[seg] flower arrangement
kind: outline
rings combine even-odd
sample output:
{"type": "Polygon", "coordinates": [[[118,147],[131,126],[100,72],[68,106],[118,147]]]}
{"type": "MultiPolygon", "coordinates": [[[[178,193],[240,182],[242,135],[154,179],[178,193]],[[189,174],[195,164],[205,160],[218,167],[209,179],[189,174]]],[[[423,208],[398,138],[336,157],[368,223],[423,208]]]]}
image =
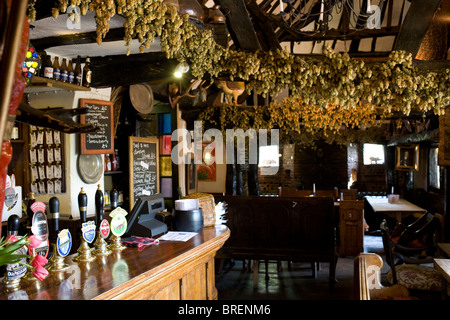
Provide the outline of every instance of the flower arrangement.
{"type": "Polygon", "coordinates": [[[43,267],[49,262],[46,258],[40,255],[30,256],[26,254],[18,254],[15,252],[24,246],[26,246],[32,251],[39,246],[41,242],[36,236],[32,235],[28,237],[15,237],[13,234],[7,237],[0,240],[0,265],[13,264],[15,263],[24,264],[32,271],[32,275],[39,280],[43,280],[48,275],[48,271],[43,267]],[[22,262],[22,258],[29,258],[30,260],[28,264],[22,262]]]}
{"type": "MultiPolygon", "coordinates": [[[[108,21],[116,12],[125,18],[124,28],[125,32],[124,40],[127,47],[133,38],[137,38],[141,44],[140,48],[141,52],[148,48],[156,37],[160,37],[161,47],[168,59],[175,59],[189,64],[193,76],[199,79],[205,76],[245,80],[248,93],[254,90],[257,94],[275,96],[287,88],[291,93],[291,99],[265,107],[259,107],[239,117],[248,118],[253,114],[257,123],[262,121],[259,115],[274,112],[279,115],[271,115],[267,125],[276,123],[288,132],[300,133],[300,122],[303,128],[302,133],[317,134],[327,137],[341,133],[337,128],[343,126],[354,128],[374,124],[374,113],[386,117],[394,112],[400,112],[408,116],[412,109],[423,113],[431,111],[438,115],[444,114],[444,107],[450,104],[450,68],[438,73],[434,72],[423,73],[413,66],[411,54],[401,51],[392,51],[387,62],[370,65],[352,58],[346,53],[336,53],[329,47],[324,47],[324,58],[320,59],[299,56],[282,50],[248,52],[223,48],[214,41],[210,30],[200,30],[191,23],[187,14],[179,15],[174,7],[168,6],[161,0],[58,0],[59,7],[53,9],[53,16],[57,17],[60,12],[66,12],[68,5],[80,5],[82,15],[89,10],[95,13],[97,28],[97,41],[99,45],[109,29],[108,21]]],[[[34,19],[33,0],[29,0],[29,18],[34,19]]],[[[231,115],[227,121],[231,121],[237,116],[231,115]]]]}

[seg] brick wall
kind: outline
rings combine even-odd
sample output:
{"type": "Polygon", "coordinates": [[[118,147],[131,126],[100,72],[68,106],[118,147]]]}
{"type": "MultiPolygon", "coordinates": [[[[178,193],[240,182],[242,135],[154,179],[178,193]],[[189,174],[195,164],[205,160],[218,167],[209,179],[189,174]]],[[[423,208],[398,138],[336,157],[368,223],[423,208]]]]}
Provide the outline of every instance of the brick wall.
{"type": "Polygon", "coordinates": [[[261,194],[278,194],[278,187],[297,189],[311,189],[314,182],[317,189],[332,189],[335,187],[346,189],[352,175],[352,169],[356,170],[357,181],[351,186],[359,191],[372,192],[382,192],[386,191],[386,171],[384,165],[363,165],[362,144],[353,144],[347,148],[346,146],[322,144],[318,145],[316,149],[304,149],[292,144],[286,144],[281,147],[281,153],[280,166],[277,174],[273,175],[264,175],[258,174],[259,184],[261,194]]]}
{"type": "Polygon", "coordinates": [[[282,156],[280,160],[280,166],[277,174],[273,175],[259,175],[260,194],[278,194],[278,187],[302,189],[311,189],[314,182],[317,189],[321,189],[346,188],[348,180],[347,163],[347,150],[345,146],[322,144],[318,145],[316,149],[304,149],[292,144],[287,144],[282,146],[281,150],[282,156]]]}
{"type": "MultiPolygon", "coordinates": [[[[374,165],[376,164],[368,165],[364,165],[363,160],[363,144],[356,144],[357,153],[358,157],[357,172],[357,180],[354,184],[354,188],[358,189],[358,191],[369,192],[380,192],[387,191],[386,180],[386,164],[374,165]]],[[[385,159],[387,161],[389,160],[385,159]]]]}

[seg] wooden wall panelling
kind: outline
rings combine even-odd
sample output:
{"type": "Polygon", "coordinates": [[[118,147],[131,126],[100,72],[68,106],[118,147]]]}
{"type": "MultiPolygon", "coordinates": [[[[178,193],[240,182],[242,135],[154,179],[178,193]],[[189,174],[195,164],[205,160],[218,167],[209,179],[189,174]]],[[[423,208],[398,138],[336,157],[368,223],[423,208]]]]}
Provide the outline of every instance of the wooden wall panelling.
{"type": "Polygon", "coordinates": [[[446,107],[444,115],[439,116],[439,143],[438,164],[441,166],[449,166],[450,164],[450,111],[450,107],[446,107]]]}
{"type": "Polygon", "coordinates": [[[358,200],[347,200],[343,201],[340,201],[339,205],[340,219],[340,245],[339,252],[341,256],[355,256],[364,251],[364,230],[363,226],[364,210],[364,201],[358,200]]]}

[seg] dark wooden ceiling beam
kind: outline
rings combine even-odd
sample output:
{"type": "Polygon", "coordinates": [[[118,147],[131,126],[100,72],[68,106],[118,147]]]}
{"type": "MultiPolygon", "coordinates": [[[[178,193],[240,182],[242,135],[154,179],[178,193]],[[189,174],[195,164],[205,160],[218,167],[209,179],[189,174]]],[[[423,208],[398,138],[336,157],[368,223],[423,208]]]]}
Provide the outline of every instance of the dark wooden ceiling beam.
{"type": "Polygon", "coordinates": [[[281,49],[281,46],[271,24],[267,22],[267,17],[265,13],[261,9],[256,2],[256,0],[247,0],[246,5],[250,13],[254,19],[254,24],[256,24],[261,31],[259,35],[259,40],[261,47],[265,50],[277,49],[281,49]],[[263,46],[263,44],[264,43],[267,45],[263,46]]]}
{"type": "Polygon", "coordinates": [[[309,41],[337,40],[351,40],[368,38],[388,36],[397,35],[401,27],[397,26],[396,27],[384,28],[377,29],[349,30],[347,34],[342,34],[340,30],[336,29],[329,29],[323,34],[315,32],[303,32],[296,35],[289,34],[284,36],[280,41],[292,41],[296,42],[309,41]]]}
{"type": "Polygon", "coordinates": [[[262,48],[259,41],[248,12],[244,2],[244,0],[215,0],[221,7],[222,11],[227,12],[226,16],[227,26],[234,43],[237,48],[248,51],[255,51],[262,48]]]}
{"type": "Polygon", "coordinates": [[[393,50],[402,50],[411,53],[414,58],[419,50],[419,49],[427,31],[435,14],[439,8],[442,0],[412,0],[410,6],[403,22],[395,43],[393,50]]]}
{"type": "Polygon", "coordinates": [[[172,71],[176,68],[177,61],[173,60],[168,60],[163,52],[154,52],[150,53],[146,53],[130,55],[123,55],[100,57],[91,57],[92,81],[90,86],[98,88],[112,87],[122,85],[128,85],[146,82],[155,83],[169,82],[174,80],[172,71]]]}

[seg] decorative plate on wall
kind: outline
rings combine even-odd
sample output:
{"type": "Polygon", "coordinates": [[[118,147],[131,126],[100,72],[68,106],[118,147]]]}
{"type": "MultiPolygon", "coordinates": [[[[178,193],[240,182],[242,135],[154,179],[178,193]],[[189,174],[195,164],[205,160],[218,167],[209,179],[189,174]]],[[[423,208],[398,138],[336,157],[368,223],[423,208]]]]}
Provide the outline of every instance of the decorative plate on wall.
{"type": "Polygon", "coordinates": [[[135,84],[130,86],[129,90],[129,94],[131,102],[134,108],[140,113],[144,114],[148,114],[152,111],[154,104],[153,97],[153,93],[151,87],[146,83],[139,84],[135,84]]]}
{"type": "Polygon", "coordinates": [[[93,155],[85,155],[79,154],[77,164],[78,168],[78,172],[80,176],[83,181],[90,184],[95,183],[101,178],[104,170],[103,167],[103,161],[101,155],[97,154],[93,155]]]}

